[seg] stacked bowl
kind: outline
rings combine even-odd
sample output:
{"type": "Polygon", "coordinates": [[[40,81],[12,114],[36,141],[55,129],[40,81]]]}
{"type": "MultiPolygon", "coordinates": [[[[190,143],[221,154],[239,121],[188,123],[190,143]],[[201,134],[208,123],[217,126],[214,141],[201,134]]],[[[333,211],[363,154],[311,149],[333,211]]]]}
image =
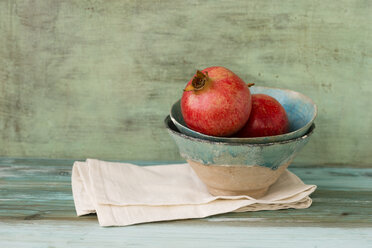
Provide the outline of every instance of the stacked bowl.
{"type": "Polygon", "coordinates": [[[283,89],[255,86],[250,88],[251,94],[265,94],[274,97],[285,108],[290,124],[290,131],[285,134],[273,136],[250,138],[220,137],[206,135],[195,131],[188,128],[183,119],[181,111],[180,100],[172,106],[170,115],[165,118],[165,126],[177,145],[181,155],[189,164],[198,176],[205,184],[212,195],[246,195],[256,198],[262,197],[277,180],[290,164],[296,155],[308,141],[315,128],[314,120],[317,114],[317,107],[309,97],[294,91],[283,89]]]}

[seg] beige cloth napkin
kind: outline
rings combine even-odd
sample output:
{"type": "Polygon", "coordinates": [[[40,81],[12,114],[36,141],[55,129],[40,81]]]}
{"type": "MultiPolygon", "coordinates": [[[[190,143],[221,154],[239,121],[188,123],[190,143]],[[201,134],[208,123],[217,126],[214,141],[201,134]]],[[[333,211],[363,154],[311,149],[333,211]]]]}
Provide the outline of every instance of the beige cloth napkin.
{"type": "Polygon", "coordinates": [[[287,170],[269,190],[265,196],[259,199],[255,199],[248,196],[214,196],[208,193],[206,186],[200,180],[188,164],[181,164],[146,166],[137,166],[132,164],[108,162],[88,158],[85,162],[75,162],[73,166],[72,181],[72,188],[76,211],[78,216],[96,212],[100,226],[125,226],[139,223],[194,218],[201,218],[222,213],[297,208],[295,209],[307,208],[311,205],[312,201],[309,195],[316,190],[316,185],[306,185],[295,175],[287,170]]]}

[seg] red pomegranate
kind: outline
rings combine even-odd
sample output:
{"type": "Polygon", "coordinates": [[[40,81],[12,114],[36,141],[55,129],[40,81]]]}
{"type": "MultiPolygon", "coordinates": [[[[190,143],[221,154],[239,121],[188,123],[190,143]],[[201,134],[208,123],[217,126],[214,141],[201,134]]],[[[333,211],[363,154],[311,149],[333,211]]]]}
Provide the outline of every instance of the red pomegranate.
{"type": "Polygon", "coordinates": [[[274,98],[265,94],[252,94],[252,108],[250,116],[248,121],[244,127],[235,135],[238,137],[256,137],[271,136],[283,134],[289,132],[289,123],[287,115],[285,110],[281,104],[274,98]]]}
{"type": "Polygon", "coordinates": [[[187,126],[191,129],[204,134],[214,136],[231,136],[242,128],[248,120],[251,110],[251,95],[248,85],[234,73],[225,67],[210,67],[196,73],[186,86],[181,101],[181,109],[183,117],[187,126]]]}

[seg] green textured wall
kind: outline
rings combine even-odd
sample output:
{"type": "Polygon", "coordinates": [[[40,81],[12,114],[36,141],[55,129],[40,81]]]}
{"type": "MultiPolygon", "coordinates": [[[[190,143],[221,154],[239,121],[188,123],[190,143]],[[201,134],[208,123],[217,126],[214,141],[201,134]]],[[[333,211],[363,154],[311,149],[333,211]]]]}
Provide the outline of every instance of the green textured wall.
{"type": "Polygon", "coordinates": [[[81,158],[92,157],[105,159],[136,160],[180,160],[177,149],[163,127],[163,120],[169,111],[171,104],[181,96],[182,89],[196,69],[214,65],[221,65],[230,68],[245,80],[260,85],[294,89],[310,96],[319,106],[316,132],[311,141],[295,161],[302,164],[351,164],[357,166],[372,166],[372,117],[371,108],[372,82],[372,1],[365,0],[343,1],[310,1],[306,0],[282,1],[241,0],[231,1],[116,1],[91,0],[29,1],[0,0],[0,156],[15,157],[81,158]]]}

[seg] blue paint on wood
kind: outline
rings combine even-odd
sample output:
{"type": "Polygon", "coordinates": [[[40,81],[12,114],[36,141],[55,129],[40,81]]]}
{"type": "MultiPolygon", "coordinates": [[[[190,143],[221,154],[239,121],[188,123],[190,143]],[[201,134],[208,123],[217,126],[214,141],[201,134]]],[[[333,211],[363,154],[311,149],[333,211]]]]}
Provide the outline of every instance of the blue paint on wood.
{"type": "MultiPolygon", "coordinates": [[[[299,167],[293,166],[290,170],[300,177],[305,183],[318,185],[318,189],[312,196],[313,204],[309,209],[297,210],[264,211],[244,213],[231,213],[200,219],[145,224],[119,228],[103,228],[99,226],[95,215],[77,217],[74,208],[71,189],[71,172],[73,160],[0,158],[0,247],[101,247],[105,246],[116,247],[251,247],[258,247],[372,247],[372,168],[367,169],[331,167],[299,167]]],[[[144,165],[157,164],[159,162],[137,162],[144,165]]]]}
{"type": "Polygon", "coordinates": [[[39,247],[137,247],[153,248],[158,247],[204,247],[208,248],[231,247],[274,247],[281,248],[296,247],[311,248],[315,247],[320,248],[360,247],[367,248],[372,246],[372,228],[335,228],[305,227],[280,227],[276,226],[257,227],[255,222],[245,222],[245,226],[236,226],[229,221],[209,222],[207,226],[184,222],[158,223],[118,228],[103,228],[90,221],[55,221],[32,220],[9,223],[0,223],[0,232],[2,236],[0,243],[1,247],[20,247],[24,248],[39,247]],[[268,233],[271,235],[263,235],[268,233]]]}

